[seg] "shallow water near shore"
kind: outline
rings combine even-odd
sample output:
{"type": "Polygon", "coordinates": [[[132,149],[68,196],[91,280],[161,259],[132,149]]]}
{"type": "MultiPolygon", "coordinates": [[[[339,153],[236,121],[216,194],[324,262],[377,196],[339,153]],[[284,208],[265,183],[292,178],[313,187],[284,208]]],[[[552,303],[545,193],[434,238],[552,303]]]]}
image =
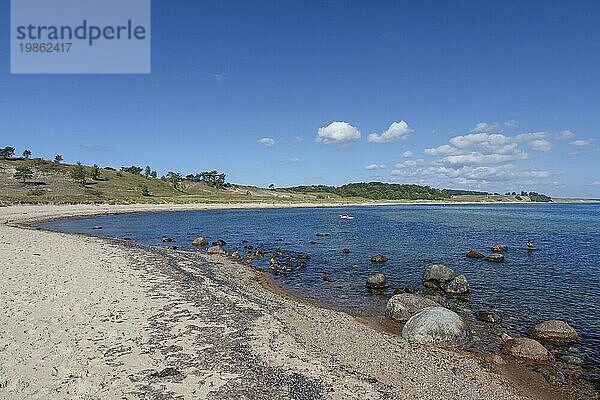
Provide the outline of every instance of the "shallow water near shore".
{"type": "MultiPolygon", "coordinates": [[[[306,268],[273,275],[275,280],[291,293],[358,316],[377,319],[384,314],[386,302],[395,288],[412,287],[417,293],[428,293],[420,281],[424,268],[431,263],[444,263],[467,277],[471,287],[470,296],[449,298],[451,308],[463,315],[471,325],[475,339],[470,349],[484,353],[498,352],[500,347],[499,335],[504,332],[524,335],[536,323],[549,319],[562,319],[571,324],[581,335],[581,341],[574,345],[551,347],[558,359],[565,354],[583,358],[583,375],[598,387],[600,378],[600,204],[490,204],[484,205],[416,205],[365,207],[225,210],[164,212],[99,216],[60,220],[39,224],[44,228],[59,231],[130,239],[145,245],[172,246],[197,251],[190,243],[198,235],[227,241],[226,250],[238,250],[244,255],[247,245],[267,252],[280,250],[282,260],[302,254],[310,254],[306,268]],[[491,244],[504,243],[509,246],[503,264],[468,259],[464,256],[470,249],[489,254],[491,244]],[[376,272],[385,272],[391,287],[379,295],[365,289],[366,278],[376,272]],[[501,323],[492,325],[476,321],[472,314],[480,310],[491,310],[503,317],[501,323]],[[377,254],[385,255],[390,259],[384,264],[370,263],[370,257],[377,254]],[[529,251],[525,245],[529,239],[535,243],[536,251],[529,251]],[[339,214],[353,214],[353,220],[340,219],[339,214]],[[173,237],[173,243],[162,243],[162,236],[173,237]],[[328,232],[331,236],[317,237],[316,232],[328,232]],[[342,254],[342,248],[350,248],[350,254],[342,254]],[[361,268],[352,268],[352,264],[360,264],[361,268]]],[[[254,260],[254,265],[268,269],[269,257],[254,260]]]]}

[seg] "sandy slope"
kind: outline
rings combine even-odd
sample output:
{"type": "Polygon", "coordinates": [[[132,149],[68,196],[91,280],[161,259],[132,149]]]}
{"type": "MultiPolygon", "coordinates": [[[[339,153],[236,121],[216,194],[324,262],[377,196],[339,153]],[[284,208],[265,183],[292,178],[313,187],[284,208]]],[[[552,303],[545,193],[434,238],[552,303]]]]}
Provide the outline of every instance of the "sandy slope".
{"type": "Polygon", "coordinates": [[[126,243],[26,229],[14,223],[32,218],[136,209],[125,206],[110,208],[94,206],[0,207],[0,286],[0,399],[118,398],[313,399],[515,399],[522,398],[501,376],[490,373],[480,360],[472,356],[410,344],[396,337],[375,331],[344,314],[301,303],[275,294],[258,283],[252,270],[217,256],[209,257],[173,251],[143,249],[126,243]]]}

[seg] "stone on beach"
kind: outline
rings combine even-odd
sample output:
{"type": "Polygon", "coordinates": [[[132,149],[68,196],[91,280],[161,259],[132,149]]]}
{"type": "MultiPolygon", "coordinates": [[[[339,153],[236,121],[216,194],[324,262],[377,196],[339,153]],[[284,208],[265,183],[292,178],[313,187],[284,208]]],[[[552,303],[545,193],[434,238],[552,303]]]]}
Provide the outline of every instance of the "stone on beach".
{"type": "Polygon", "coordinates": [[[371,262],[378,263],[383,263],[388,261],[388,258],[385,256],[381,255],[377,255],[372,257],[371,258],[371,262]]]}
{"type": "Polygon", "coordinates": [[[207,253],[210,254],[218,254],[223,255],[225,254],[225,250],[220,246],[212,246],[207,249],[207,253]]]}
{"type": "Polygon", "coordinates": [[[497,262],[497,263],[505,261],[504,260],[504,256],[501,254],[495,253],[485,257],[486,260],[492,262],[497,262]]]}
{"type": "Polygon", "coordinates": [[[458,275],[449,282],[444,286],[444,291],[449,294],[456,294],[458,295],[463,294],[467,294],[469,291],[469,286],[467,278],[463,275],[458,275]]]}
{"type": "Polygon", "coordinates": [[[483,258],[485,257],[482,253],[472,250],[466,254],[466,257],[471,258],[483,258]]]}
{"type": "Polygon", "coordinates": [[[412,316],[406,323],[402,330],[402,337],[410,341],[423,344],[431,344],[444,347],[453,347],[462,345],[468,342],[471,336],[470,330],[466,324],[460,316],[454,312],[446,308],[438,306],[426,309],[412,316]]]}
{"type": "Polygon", "coordinates": [[[401,294],[396,294],[389,299],[386,308],[386,317],[399,322],[407,321],[410,317],[426,308],[439,306],[436,302],[427,298],[408,293],[399,293],[401,294]]]}
{"type": "Polygon", "coordinates": [[[527,338],[506,338],[502,352],[524,361],[543,362],[547,362],[551,360],[552,356],[544,346],[536,340],[527,338]]]}
{"type": "Polygon", "coordinates": [[[206,238],[202,237],[197,237],[192,243],[193,246],[201,247],[209,245],[208,244],[208,242],[206,238]]]}
{"type": "Polygon", "coordinates": [[[444,284],[454,279],[457,275],[455,271],[449,267],[441,264],[434,264],[426,268],[423,275],[423,282],[431,284],[427,287],[436,287],[444,284]]]}
{"type": "Polygon", "coordinates": [[[366,287],[373,289],[380,289],[387,288],[388,286],[387,280],[386,276],[382,273],[378,273],[368,277],[366,284],[366,287]]]}
{"type": "Polygon", "coordinates": [[[479,311],[477,314],[477,319],[484,322],[491,323],[497,323],[501,322],[501,318],[496,314],[494,312],[488,311],[479,311]]]}
{"type": "Polygon", "coordinates": [[[492,246],[491,249],[494,252],[502,252],[508,250],[508,246],[505,244],[496,244],[492,246]]]}
{"type": "Polygon", "coordinates": [[[579,341],[579,336],[575,329],[565,322],[560,320],[549,320],[538,324],[531,328],[528,333],[533,338],[544,341],[558,343],[567,343],[579,341]]]}

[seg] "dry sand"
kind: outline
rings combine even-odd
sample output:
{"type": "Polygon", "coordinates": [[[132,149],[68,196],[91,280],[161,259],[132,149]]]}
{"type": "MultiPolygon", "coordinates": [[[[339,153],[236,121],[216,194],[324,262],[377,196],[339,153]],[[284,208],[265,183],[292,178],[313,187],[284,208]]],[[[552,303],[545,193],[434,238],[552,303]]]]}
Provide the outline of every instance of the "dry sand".
{"type": "MultiPolygon", "coordinates": [[[[0,399],[172,399],[429,399],[528,399],[507,380],[474,355],[411,344],[395,336],[374,330],[346,314],[317,307],[269,291],[257,281],[257,272],[221,257],[138,247],[124,242],[29,229],[22,224],[38,219],[98,213],[185,209],[191,206],[22,206],[0,207],[0,303],[0,399]]],[[[198,205],[193,208],[223,207],[198,205]]]]}

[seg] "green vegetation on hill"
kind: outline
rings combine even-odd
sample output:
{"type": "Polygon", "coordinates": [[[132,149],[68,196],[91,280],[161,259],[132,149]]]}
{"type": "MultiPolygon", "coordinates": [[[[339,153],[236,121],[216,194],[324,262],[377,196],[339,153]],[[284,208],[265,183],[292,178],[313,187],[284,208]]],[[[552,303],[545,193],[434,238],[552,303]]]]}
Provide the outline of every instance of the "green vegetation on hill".
{"type": "Polygon", "coordinates": [[[330,193],[344,198],[348,197],[361,198],[375,200],[438,200],[449,199],[451,195],[441,190],[419,185],[409,184],[393,184],[378,182],[371,182],[367,183],[353,183],[344,185],[339,187],[319,185],[317,186],[300,186],[287,188],[287,190],[294,192],[307,193],[330,193]]]}
{"type": "Polygon", "coordinates": [[[488,195],[491,193],[479,191],[461,190],[447,189],[443,189],[442,191],[447,194],[453,196],[474,195],[488,195]]]}

